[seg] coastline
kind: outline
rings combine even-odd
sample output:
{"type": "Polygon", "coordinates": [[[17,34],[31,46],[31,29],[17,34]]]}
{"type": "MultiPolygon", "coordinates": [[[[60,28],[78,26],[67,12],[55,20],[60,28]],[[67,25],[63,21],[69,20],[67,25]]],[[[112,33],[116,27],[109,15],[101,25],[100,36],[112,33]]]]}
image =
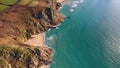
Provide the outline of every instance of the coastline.
{"type": "MultiPolygon", "coordinates": [[[[33,35],[31,36],[32,38],[27,40],[25,43],[26,44],[33,46],[46,47],[48,46],[45,44],[46,40],[45,39],[46,35],[45,37],[46,32],[43,33],[41,33],[37,35],[33,35]]],[[[51,66],[49,65],[44,65],[39,68],[49,68],[51,66]]],[[[57,0],[57,2],[62,4],[65,0],[57,0]]],[[[61,7],[60,7],[59,11],[60,11],[63,6],[61,7]]],[[[60,24],[57,25],[53,27],[56,27],[60,25],[60,24]]]]}
{"type": "MultiPolygon", "coordinates": [[[[45,32],[37,35],[32,35],[32,38],[27,40],[25,43],[26,44],[33,46],[45,47],[46,46],[45,43],[45,35],[46,33],[45,32]]],[[[44,65],[39,68],[49,68],[49,65],[44,65]]]]}
{"type": "MultiPolygon", "coordinates": [[[[31,36],[32,38],[27,40],[25,43],[26,44],[34,46],[41,46],[39,47],[43,46],[41,47],[46,46],[45,43],[45,34],[47,33],[43,32],[45,33],[41,33],[37,35],[33,35],[31,36]],[[33,42],[34,42],[34,43],[33,44],[33,42]]],[[[66,1],[64,0],[57,0],[57,2],[62,4],[62,3],[66,1]]],[[[55,26],[52,27],[56,27],[60,25],[61,25],[61,23],[55,26]]],[[[61,8],[64,6],[61,6],[60,9],[61,11],[61,8]]]]}
{"type": "MultiPolygon", "coordinates": [[[[61,0],[54,0],[44,1],[40,0],[42,1],[37,1],[37,3],[41,3],[40,4],[34,7],[32,6],[26,7],[29,5],[20,5],[18,4],[10,6],[11,8],[4,10],[6,11],[0,12],[1,16],[0,17],[0,45],[3,46],[1,49],[1,52],[4,47],[5,44],[6,48],[10,46],[10,50],[6,49],[5,48],[5,52],[7,52],[7,54],[3,52],[3,53],[0,57],[0,61],[2,57],[4,59],[6,60],[2,60],[6,62],[6,61],[13,67],[27,67],[25,66],[32,68],[36,67],[41,68],[49,68],[51,63],[52,63],[53,49],[49,47],[46,45],[45,34],[47,33],[44,33],[50,29],[53,29],[60,25],[65,19],[64,13],[63,15],[58,9],[62,7],[61,3],[65,1],[61,0]],[[12,49],[14,49],[15,47],[15,51],[11,50],[12,49]],[[9,50],[12,53],[8,53],[9,50]],[[9,54],[14,54],[9,56],[8,56],[9,54]],[[21,61],[15,59],[19,59],[19,57],[21,61]],[[17,51],[17,55],[16,52],[16,50],[17,51]],[[23,56],[25,55],[26,57],[23,56]],[[3,27],[4,25],[4,29],[3,27]],[[12,60],[11,58],[12,56],[12,60]],[[20,9],[17,9],[18,8],[20,9]],[[23,10],[25,11],[22,11],[23,10]],[[56,12],[53,12],[54,11],[56,12]],[[17,50],[16,49],[17,47],[17,50]],[[14,62],[11,62],[12,61],[14,62]]],[[[32,4],[34,4],[33,0],[31,3],[32,4]]],[[[1,64],[0,66],[1,68],[1,64]]]]}

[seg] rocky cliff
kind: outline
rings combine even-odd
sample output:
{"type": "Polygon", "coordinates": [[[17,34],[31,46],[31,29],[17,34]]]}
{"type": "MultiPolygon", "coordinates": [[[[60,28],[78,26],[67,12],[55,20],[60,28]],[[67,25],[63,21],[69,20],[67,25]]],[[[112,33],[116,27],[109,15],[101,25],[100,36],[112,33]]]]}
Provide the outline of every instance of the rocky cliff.
{"type": "Polygon", "coordinates": [[[47,65],[51,63],[52,61],[51,62],[52,54],[52,49],[51,49],[47,47],[31,47],[33,46],[28,47],[24,46],[20,47],[22,46],[12,45],[4,45],[0,46],[0,68],[38,68],[44,65],[47,65]]]}
{"type": "Polygon", "coordinates": [[[22,0],[21,0],[14,5],[10,5],[11,7],[3,11],[0,11],[0,68],[38,68],[43,65],[47,65],[51,63],[52,51],[53,50],[47,47],[35,47],[28,45],[24,44],[28,39],[32,38],[31,35],[34,35],[39,34],[43,32],[46,32],[48,29],[53,28],[59,24],[64,21],[65,18],[63,14],[59,11],[58,12],[60,5],[55,1],[57,0],[36,0],[34,1],[36,2],[31,2],[35,0],[32,0],[30,3],[26,4],[22,4],[25,2],[22,3],[22,0]]]}

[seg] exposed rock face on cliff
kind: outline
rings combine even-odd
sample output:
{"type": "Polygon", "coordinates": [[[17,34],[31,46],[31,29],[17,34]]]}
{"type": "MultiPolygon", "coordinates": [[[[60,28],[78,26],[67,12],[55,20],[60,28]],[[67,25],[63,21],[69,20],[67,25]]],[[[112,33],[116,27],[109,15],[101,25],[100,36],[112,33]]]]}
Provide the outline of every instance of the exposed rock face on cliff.
{"type": "Polygon", "coordinates": [[[9,45],[3,46],[5,45],[1,46],[0,47],[0,68],[38,68],[42,66],[43,65],[47,65],[51,63],[52,61],[51,62],[52,53],[52,49],[45,47],[27,47],[23,46],[23,47],[15,45],[9,45]]]}
{"type": "Polygon", "coordinates": [[[35,7],[23,6],[19,5],[15,5],[11,7],[4,11],[0,12],[0,44],[8,44],[12,43],[10,44],[20,43],[26,41],[29,37],[30,39],[30,36],[34,34],[38,34],[46,31],[50,28],[52,28],[52,27],[57,25],[64,21],[64,17],[65,18],[63,14],[59,12],[56,8],[56,0],[48,0],[50,1],[44,0],[39,0],[40,2],[40,4],[39,5],[35,7]]]}
{"type": "Polygon", "coordinates": [[[51,28],[52,28],[57,25],[64,21],[65,18],[63,14],[62,13],[58,11],[58,8],[56,0],[37,0],[40,2],[38,2],[39,4],[35,6],[23,5],[18,4],[14,5],[7,9],[3,11],[0,11],[0,68],[38,68],[42,65],[47,65],[51,63],[51,59],[52,51],[50,48],[44,47],[34,47],[24,44],[25,41],[32,37],[30,36],[33,35],[39,34],[46,31],[51,28]]]}

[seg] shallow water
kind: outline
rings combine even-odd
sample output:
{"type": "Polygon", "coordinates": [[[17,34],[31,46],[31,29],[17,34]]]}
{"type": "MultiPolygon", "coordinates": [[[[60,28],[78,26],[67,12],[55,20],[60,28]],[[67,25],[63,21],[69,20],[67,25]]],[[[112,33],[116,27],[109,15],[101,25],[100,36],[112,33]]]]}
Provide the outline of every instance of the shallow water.
{"type": "Polygon", "coordinates": [[[120,68],[120,0],[83,0],[82,2],[77,0],[73,2],[73,0],[70,0],[65,6],[62,10],[62,11],[66,16],[70,16],[72,18],[66,20],[58,29],[50,30],[52,31],[47,32],[47,44],[53,48],[56,50],[53,60],[54,62],[51,66],[51,68],[120,68]]]}

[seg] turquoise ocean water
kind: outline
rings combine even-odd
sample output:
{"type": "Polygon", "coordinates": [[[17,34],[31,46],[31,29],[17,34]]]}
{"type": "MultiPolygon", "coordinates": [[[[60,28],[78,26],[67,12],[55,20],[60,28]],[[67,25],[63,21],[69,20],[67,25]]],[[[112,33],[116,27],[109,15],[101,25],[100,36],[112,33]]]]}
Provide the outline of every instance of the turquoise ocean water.
{"type": "Polygon", "coordinates": [[[63,9],[61,10],[66,16],[70,16],[72,18],[66,20],[63,24],[56,29],[49,31],[46,36],[47,41],[46,43],[51,47],[55,49],[55,54],[53,59],[54,63],[51,66],[51,68],[120,68],[120,0],[75,0],[77,1],[71,0],[67,0],[65,5],[63,9]]]}

